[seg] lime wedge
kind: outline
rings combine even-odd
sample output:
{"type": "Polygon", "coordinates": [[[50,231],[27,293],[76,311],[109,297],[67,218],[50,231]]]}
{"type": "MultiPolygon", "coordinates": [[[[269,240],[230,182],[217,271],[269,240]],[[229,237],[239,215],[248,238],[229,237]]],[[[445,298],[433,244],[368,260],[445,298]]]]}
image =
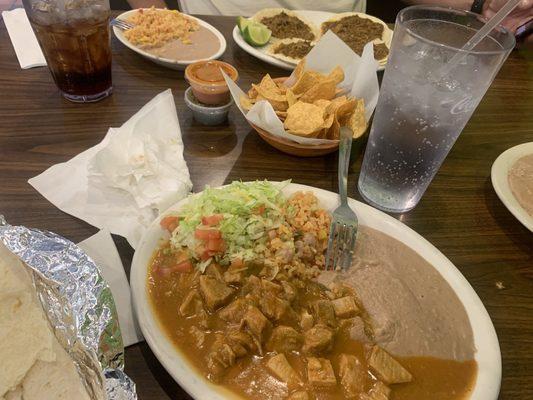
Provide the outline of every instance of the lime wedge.
{"type": "Polygon", "coordinates": [[[252,21],[247,18],[240,16],[238,17],[237,18],[237,25],[241,33],[242,34],[243,34],[245,27],[251,23],[252,21]]]}
{"type": "Polygon", "coordinates": [[[251,45],[256,47],[263,46],[269,42],[271,36],[271,32],[265,25],[255,22],[251,22],[243,29],[243,37],[247,43],[251,45]]]}

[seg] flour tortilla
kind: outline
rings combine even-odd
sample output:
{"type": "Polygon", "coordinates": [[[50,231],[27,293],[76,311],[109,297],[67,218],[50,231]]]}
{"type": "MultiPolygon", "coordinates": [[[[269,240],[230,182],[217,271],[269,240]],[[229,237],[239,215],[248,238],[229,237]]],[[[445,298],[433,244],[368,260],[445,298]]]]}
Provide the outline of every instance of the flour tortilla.
{"type": "MultiPolygon", "coordinates": [[[[288,15],[292,16],[297,18],[309,27],[311,31],[314,35],[316,41],[320,37],[320,33],[319,28],[306,19],[302,17],[293,11],[288,9],[280,8],[267,8],[262,10],[261,10],[251,17],[251,20],[258,22],[260,22],[265,18],[273,17],[284,12],[288,15]]],[[[279,39],[272,36],[273,42],[279,39]]]]}
{"type": "MultiPolygon", "coordinates": [[[[292,64],[296,64],[303,58],[290,57],[279,53],[275,53],[275,51],[281,44],[285,44],[301,42],[306,41],[306,40],[299,38],[293,38],[289,39],[285,39],[279,40],[270,45],[266,50],[266,53],[273,57],[292,64]]],[[[311,42],[312,45],[315,45],[315,42],[311,42]]]]}
{"type": "Polygon", "coordinates": [[[29,371],[24,380],[22,386],[23,400],[29,400],[51,399],[58,400],[91,400],[81,381],[77,370],[72,360],[54,336],[53,343],[53,350],[56,356],[56,360],[52,362],[37,361],[29,371]]]}
{"type": "Polygon", "coordinates": [[[34,288],[30,274],[21,260],[12,253],[0,242],[0,400],[90,400],[73,361],[57,340],[53,333],[34,288]]]}
{"type": "Polygon", "coordinates": [[[56,358],[52,350],[52,334],[41,306],[35,294],[31,280],[20,260],[16,257],[0,242],[0,279],[1,283],[0,302],[0,360],[0,398],[8,391],[16,388],[22,381],[27,372],[37,360],[52,361],[56,358]]]}
{"type": "Polygon", "coordinates": [[[0,399],[4,400],[23,400],[22,395],[22,386],[19,386],[17,387],[11,391],[7,392],[5,395],[5,397],[1,398],[0,399]]]}
{"type": "MultiPolygon", "coordinates": [[[[373,16],[364,13],[352,12],[346,12],[337,14],[331,18],[321,24],[320,29],[320,35],[326,33],[322,31],[323,24],[329,22],[336,22],[346,17],[355,15],[363,18],[368,19],[376,23],[383,25],[384,29],[381,39],[377,39],[372,42],[378,44],[383,43],[390,49],[392,40],[393,32],[386,23],[379,19],[373,16]]],[[[380,66],[384,66],[388,60],[388,56],[378,61],[380,66]]]]}

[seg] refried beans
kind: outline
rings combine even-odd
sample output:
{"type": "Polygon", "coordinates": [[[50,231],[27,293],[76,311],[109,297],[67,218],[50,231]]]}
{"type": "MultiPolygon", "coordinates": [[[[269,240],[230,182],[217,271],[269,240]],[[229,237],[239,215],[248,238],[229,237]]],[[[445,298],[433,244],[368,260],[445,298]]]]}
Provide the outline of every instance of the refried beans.
{"type": "Polygon", "coordinates": [[[533,153],[517,160],[508,173],[508,182],[512,193],[520,205],[529,215],[533,217],[533,153]]]}
{"type": "Polygon", "coordinates": [[[417,253],[399,241],[379,231],[366,227],[360,227],[353,266],[346,272],[325,272],[318,277],[319,282],[327,284],[333,281],[338,281],[353,287],[369,316],[373,327],[374,339],[386,350],[398,356],[426,356],[459,361],[473,360],[475,351],[472,329],[464,307],[453,290],[432,265],[417,253]]]}

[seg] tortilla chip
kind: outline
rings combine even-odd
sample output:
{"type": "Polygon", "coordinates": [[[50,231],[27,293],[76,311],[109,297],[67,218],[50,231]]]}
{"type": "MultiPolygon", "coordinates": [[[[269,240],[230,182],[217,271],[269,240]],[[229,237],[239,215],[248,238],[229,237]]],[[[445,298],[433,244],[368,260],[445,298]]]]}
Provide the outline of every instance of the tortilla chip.
{"type": "Polygon", "coordinates": [[[339,105],[335,112],[336,117],[338,120],[341,126],[343,126],[347,125],[347,123],[356,106],[358,100],[354,98],[349,98],[348,100],[343,103],[339,105]]]}
{"type": "Polygon", "coordinates": [[[328,74],[327,79],[331,79],[332,80],[337,84],[341,83],[344,79],[344,74],[343,69],[339,66],[337,66],[328,74]]]}
{"type": "Polygon", "coordinates": [[[293,73],[296,79],[298,79],[302,76],[305,69],[306,62],[305,58],[298,63],[293,73]]]}
{"type": "Polygon", "coordinates": [[[305,71],[295,83],[291,88],[295,94],[303,94],[321,81],[326,78],[323,75],[315,71],[305,71]]]}
{"type": "Polygon", "coordinates": [[[257,100],[263,99],[267,101],[271,104],[275,111],[287,111],[288,106],[285,95],[281,94],[278,92],[271,91],[260,86],[255,85],[255,88],[258,93],[257,100]]]}
{"type": "Polygon", "coordinates": [[[241,107],[247,111],[249,111],[252,107],[253,106],[255,101],[252,99],[251,99],[245,95],[242,95],[240,98],[240,103],[241,107]]]}
{"type": "Polygon", "coordinates": [[[363,135],[367,128],[367,124],[365,116],[365,112],[364,101],[363,99],[359,99],[356,104],[355,108],[350,117],[347,124],[353,132],[353,137],[358,138],[363,135]]]}
{"type": "Polygon", "coordinates": [[[287,111],[275,111],[276,115],[281,119],[284,120],[287,116],[287,111]]]}
{"type": "Polygon", "coordinates": [[[279,90],[278,86],[274,80],[273,80],[269,74],[266,74],[262,79],[258,86],[265,90],[270,91],[277,93],[279,92],[279,90]]]}
{"type": "Polygon", "coordinates": [[[341,88],[336,88],[335,95],[335,96],[344,95],[342,94],[346,92],[346,90],[342,88],[341,88]]]}
{"type": "Polygon", "coordinates": [[[256,98],[258,94],[256,90],[253,85],[252,86],[249,90],[247,94],[250,99],[254,99],[256,98]]]}
{"type": "Polygon", "coordinates": [[[282,83],[277,83],[278,89],[281,94],[286,94],[286,93],[288,89],[289,88],[282,83]]]}
{"type": "Polygon", "coordinates": [[[324,122],[323,127],[327,130],[329,130],[332,126],[334,122],[335,118],[335,114],[328,114],[324,120],[324,122]]]}
{"type": "Polygon", "coordinates": [[[291,133],[301,136],[314,137],[318,135],[324,124],[323,113],[323,109],[313,104],[298,101],[287,110],[287,116],[284,123],[284,127],[291,133]]]}
{"type": "Polygon", "coordinates": [[[296,103],[298,100],[299,96],[295,95],[293,91],[290,89],[288,89],[286,93],[286,98],[289,107],[296,103]]]}
{"type": "Polygon", "coordinates": [[[272,91],[256,85],[254,85],[259,97],[260,96],[268,100],[271,99],[275,101],[282,101],[280,102],[286,101],[286,96],[283,94],[279,93],[279,91],[272,91]]]}
{"type": "Polygon", "coordinates": [[[319,106],[317,107],[323,108],[325,112],[331,103],[331,101],[330,100],[322,99],[318,99],[313,102],[313,104],[319,106]]]}
{"type": "Polygon", "coordinates": [[[337,140],[340,138],[340,125],[337,119],[334,114],[334,116],[333,121],[331,126],[328,131],[327,134],[326,138],[328,139],[337,140]]]}
{"type": "Polygon", "coordinates": [[[302,101],[311,103],[317,100],[321,99],[330,100],[335,97],[336,85],[334,81],[330,79],[326,79],[318,83],[313,86],[302,95],[300,99],[302,101]]]}

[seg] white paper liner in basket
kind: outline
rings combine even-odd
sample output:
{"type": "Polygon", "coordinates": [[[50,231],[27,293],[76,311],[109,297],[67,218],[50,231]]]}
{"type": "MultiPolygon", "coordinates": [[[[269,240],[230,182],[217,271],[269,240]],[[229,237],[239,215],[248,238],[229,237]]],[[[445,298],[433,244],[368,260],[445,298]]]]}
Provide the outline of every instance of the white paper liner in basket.
{"type": "MultiPolygon", "coordinates": [[[[365,106],[365,118],[368,122],[376,106],[379,93],[379,86],[376,72],[379,64],[374,58],[372,43],[368,43],[364,48],[362,56],[357,55],[354,51],[332,32],[328,31],[318,42],[306,57],[306,70],[314,70],[326,75],[338,65],[344,70],[345,78],[338,86],[345,90],[345,94],[357,98],[363,98],[365,106]]],[[[283,123],[276,114],[271,104],[264,100],[257,102],[247,113],[241,106],[240,99],[245,93],[222,71],[233,98],[238,107],[246,119],[251,123],[274,135],[293,141],[300,144],[315,145],[331,143],[332,139],[320,139],[303,137],[288,133],[283,127],[283,123]]],[[[286,86],[291,86],[294,72],[286,82],[286,86]]]]}

